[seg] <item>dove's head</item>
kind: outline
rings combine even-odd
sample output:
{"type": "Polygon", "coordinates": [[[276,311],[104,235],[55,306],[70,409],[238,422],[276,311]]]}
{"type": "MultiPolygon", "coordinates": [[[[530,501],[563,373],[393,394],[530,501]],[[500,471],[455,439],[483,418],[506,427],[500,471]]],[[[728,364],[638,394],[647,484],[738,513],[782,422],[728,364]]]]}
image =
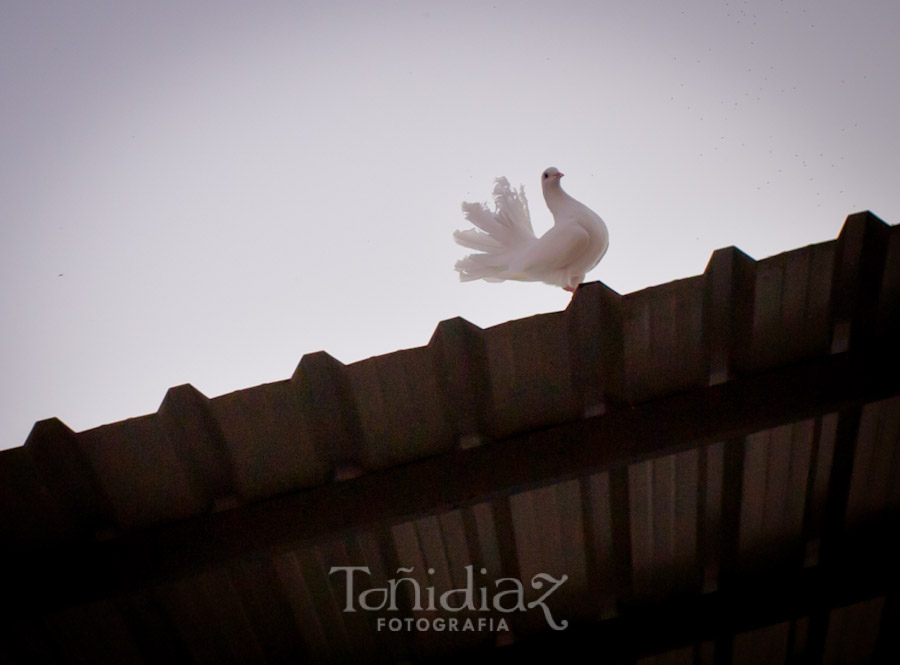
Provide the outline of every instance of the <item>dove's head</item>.
{"type": "Polygon", "coordinates": [[[542,186],[545,190],[549,187],[553,186],[558,187],[560,179],[564,174],[554,167],[548,167],[542,174],[541,178],[542,186]]]}

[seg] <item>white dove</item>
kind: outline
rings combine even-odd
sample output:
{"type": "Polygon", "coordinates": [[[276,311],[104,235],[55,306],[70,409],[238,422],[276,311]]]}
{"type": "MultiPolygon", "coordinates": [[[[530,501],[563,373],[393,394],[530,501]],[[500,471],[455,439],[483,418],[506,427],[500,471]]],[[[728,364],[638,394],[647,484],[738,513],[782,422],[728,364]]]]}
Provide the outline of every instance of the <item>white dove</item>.
{"type": "Polygon", "coordinates": [[[557,286],[574,293],[586,274],[598,264],[608,249],[608,230],[603,220],[595,213],[562,190],[559,180],[563,175],[556,167],[545,169],[541,177],[544,199],[554,219],[554,226],[539,238],[534,235],[523,187],[513,191],[505,177],[496,179],[493,194],[496,211],[490,212],[485,204],[464,202],[462,206],[465,218],[479,228],[454,232],[454,238],[459,245],[480,251],[457,262],[455,266],[461,281],[480,279],[490,282],[498,282],[507,280],[538,281],[557,286]]]}

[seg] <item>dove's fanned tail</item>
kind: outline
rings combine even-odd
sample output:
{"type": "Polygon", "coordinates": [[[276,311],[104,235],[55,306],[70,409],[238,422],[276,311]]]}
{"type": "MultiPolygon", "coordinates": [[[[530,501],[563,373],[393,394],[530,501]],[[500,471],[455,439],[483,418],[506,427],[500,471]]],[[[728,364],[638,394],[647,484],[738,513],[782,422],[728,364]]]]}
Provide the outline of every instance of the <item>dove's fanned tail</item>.
{"type": "Polygon", "coordinates": [[[527,203],[523,188],[513,189],[506,178],[501,177],[496,180],[493,195],[495,210],[491,211],[483,203],[462,203],[465,218],[478,228],[454,232],[454,238],[458,244],[483,253],[470,255],[457,262],[455,267],[462,281],[481,279],[488,281],[502,281],[505,277],[499,276],[508,270],[510,253],[535,240],[527,203]]]}

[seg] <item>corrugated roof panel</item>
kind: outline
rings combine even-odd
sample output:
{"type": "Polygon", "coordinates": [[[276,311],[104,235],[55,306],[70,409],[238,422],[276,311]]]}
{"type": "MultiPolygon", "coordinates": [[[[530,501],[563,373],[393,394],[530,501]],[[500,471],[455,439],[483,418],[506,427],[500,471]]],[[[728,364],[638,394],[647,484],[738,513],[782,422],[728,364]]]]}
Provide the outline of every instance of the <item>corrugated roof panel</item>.
{"type": "MultiPolygon", "coordinates": [[[[232,562],[228,565],[229,579],[241,603],[266,662],[282,662],[298,659],[304,653],[305,647],[297,630],[294,615],[280,582],[272,559],[266,555],[243,558],[232,562]]],[[[155,614],[153,606],[136,602],[140,596],[131,596],[127,612],[140,612],[140,617],[128,616],[134,626],[150,623],[152,632],[165,634],[173,631],[170,626],[164,625],[155,614]]],[[[157,642],[148,643],[143,646],[152,656],[147,659],[153,662],[176,662],[186,659],[171,650],[157,649],[157,642]]]]}
{"type": "Polygon", "coordinates": [[[178,632],[192,659],[196,662],[241,663],[265,663],[264,656],[238,595],[231,583],[227,569],[217,568],[159,587],[156,592],[162,606],[178,632]]]}
{"type": "Polygon", "coordinates": [[[612,617],[616,612],[615,564],[613,556],[613,543],[612,520],[610,502],[609,472],[601,472],[588,477],[589,507],[591,520],[589,525],[591,538],[585,545],[589,550],[589,560],[593,562],[595,568],[589,573],[595,581],[594,617],[612,617]]]}
{"type": "Polygon", "coordinates": [[[606,408],[606,402],[622,404],[625,400],[622,325],[623,297],[599,281],[580,285],[566,309],[572,369],[573,383],[581,401],[582,412],[589,416],[602,414],[606,408]]]}
{"type": "MultiPolygon", "coordinates": [[[[792,621],[793,637],[790,641],[789,647],[789,662],[803,661],[802,660],[810,650],[810,618],[807,616],[802,616],[792,621]]],[[[813,660],[811,657],[806,660],[813,660]]]]}
{"type": "Polygon", "coordinates": [[[651,525],[650,540],[653,593],[668,596],[673,592],[677,581],[674,568],[675,548],[675,455],[671,455],[651,460],[650,465],[652,475],[650,483],[650,519],[651,525]]]}
{"type": "Polygon", "coordinates": [[[900,333],[900,226],[892,226],[889,231],[889,236],[884,274],[882,280],[878,305],[876,329],[878,336],[888,340],[895,339],[900,333]]]}
{"type": "Polygon", "coordinates": [[[110,502],[117,526],[127,530],[180,519],[204,512],[208,507],[205,498],[196,492],[171,443],[159,428],[154,414],[88,430],[77,435],[78,445],[84,456],[88,460],[105,495],[110,502]]]}
{"type": "Polygon", "coordinates": [[[352,651],[341,616],[342,602],[339,606],[333,598],[327,569],[323,571],[312,546],[276,556],[274,561],[279,580],[296,618],[296,625],[306,647],[306,654],[311,662],[345,662],[351,657],[352,651]]]}
{"type": "Polygon", "coordinates": [[[72,534],[75,526],[68,522],[65,515],[41,483],[31,452],[28,448],[20,447],[0,452],[0,530],[4,550],[26,550],[61,539],[72,534]]]}
{"type": "Polygon", "coordinates": [[[697,538],[698,550],[698,580],[702,592],[707,593],[717,590],[722,555],[720,538],[723,508],[724,443],[719,442],[708,445],[699,451],[698,474],[699,487],[702,491],[702,502],[698,507],[700,514],[697,525],[699,532],[697,538]]]}
{"type": "MultiPolygon", "coordinates": [[[[768,432],[765,491],[763,514],[762,540],[770,542],[773,547],[772,555],[778,560],[782,560],[779,546],[792,535],[795,535],[795,530],[791,528],[790,520],[786,519],[788,497],[794,489],[789,486],[792,457],[791,444],[791,427],[780,427],[768,432]]],[[[802,497],[803,493],[801,486],[800,491],[802,497]]]]}
{"type": "MultiPolygon", "coordinates": [[[[338,616],[349,641],[353,648],[354,657],[364,661],[372,659],[379,649],[375,627],[376,614],[363,610],[347,611],[347,597],[346,574],[339,572],[332,572],[336,568],[358,567],[365,565],[358,543],[352,536],[346,540],[340,539],[329,539],[318,544],[315,549],[316,561],[309,560],[306,566],[315,566],[314,577],[324,573],[331,599],[328,605],[336,607],[339,611],[338,616]]],[[[354,574],[353,595],[357,597],[360,591],[370,587],[371,577],[364,570],[354,574]]],[[[359,602],[354,598],[354,604],[359,602]]]]}
{"type": "Polygon", "coordinates": [[[740,562],[746,568],[766,567],[779,562],[798,560],[802,552],[803,520],[814,429],[812,419],[752,434],[746,440],[740,528],[740,562]]]}
{"type": "MultiPolygon", "coordinates": [[[[549,532],[542,530],[547,522],[547,515],[555,514],[555,498],[551,489],[546,487],[509,496],[509,506],[515,542],[515,553],[519,568],[518,577],[527,588],[528,582],[537,574],[543,572],[557,577],[561,553],[561,545],[558,531],[554,528],[549,532]]],[[[514,630],[536,630],[540,625],[539,619],[532,612],[530,616],[512,616],[514,630]]]]}
{"type": "Polygon", "coordinates": [[[581,415],[581,405],[572,385],[567,319],[564,312],[540,315],[495,326],[483,331],[491,385],[493,413],[486,420],[489,437],[500,438],[512,434],[577,418],[581,415]]]}
{"type": "Polygon", "coordinates": [[[836,244],[835,278],[833,284],[830,307],[834,328],[834,338],[831,345],[832,352],[836,353],[845,351],[854,346],[858,349],[872,341],[875,337],[878,314],[878,297],[883,283],[887,251],[890,244],[890,228],[876,216],[868,212],[852,214],[847,218],[836,244]]]}
{"type": "MultiPolygon", "coordinates": [[[[422,620],[429,622],[438,617],[448,619],[452,615],[442,610],[438,602],[441,590],[448,590],[450,581],[449,571],[442,550],[439,531],[435,517],[424,520],[411,521],[396,525],[391,528],[398,564],[398,569],[392,577],[396,584],[399,612],[391,613],[387,620],[397,619],[401,621],[411,619],[415,622],[422,620]],[[420,538],[420,527],[428,543],[426,548],[420,538]],[[435,609],[428,610],[433,600],[435,609]]],[[[405,630],[404,634],[409,640],[412,653],[417,657],[439,654],[449,648],[448,634],[428,630],[405,630]]]]}
{"type": "Polygon", "coordinates": [[[516,494],[509,497],[514,530],[520,578],[530,593],[536,575],[549,575],[555,579],[567,578],[554,593],[554,609],[565,616],[577,616],[587,612],[595,614],[596,608],[578,606],[576,599],[582,595],[587,587],[587,575],[585,553],[585,542],[580,484],[578,480],[571,480],[516,494]]]}
{"type": "MultiPolygon", "coordinates": [[[[569,481],[515,494],[508,497],[515,543],[515,552],[518,563],[518,576],[523,586],[526,599],[531,600],[539,593],[536,584],[548,589],[551,582],[542,576],[548,575],[557,581],[574,573],[575,579],[565,579],[553,593],[553,615],[558,619],[572,616],[577,610],[573,603],[584,577],[583,545],[575,552],[566,552],[573,539],[583,539],[580,502],[575,514],[562,515],[561,507],[571,508],[571,491],[578,492],[578,481],[569,481]],[[567,569],[567,560],[575,561],[575,570],[567,569]]],[[[525,613],[514,613],[510,625],[526,631],[541,630],[548,622],[538,606],[525,613]]],[[[510,589],[508,583],[501,590],[510,589]]],[[[512,604],[507,599],[505,606],[512,604]]]]}
{"type": "Polygon", "coordinates": [[[894,338],[886,336],[900,330],[900,234],[870,215],[851,216],[838,242],[816,245],[756,263],[737,250],[717,251],[704,275],[622,297],[601,284],[585,285],[565,312],[545,314],[483,330],[456,318],[439,326],[429,346],[344,365],[323,353],[303,357],[293,378],[209,400],[188,385],[170,389],[157,414],[75,434],[56,420],[36,425],[25,448],[0,453],[0,534],[27,554],[18,553],[3,585],[30,615],[19,636],[0,641],[0,659],[275,662],[387,660],[395,663],[448,654],[468,645],[487,657],[493,641],[513,638],[484,631],[439,631],[432,622],[485,614],[427,608],[442,592],[466,587],[471,569],[476,590],[504,577],[523,583],[527,600],[541,575],[567,579],[550,603],[555,618],[576,620],[572,635],[554,636],[540,607],[503,616],[527,650],[529,644],[591,643],[590,623],[600,617],[614,620],[596,625],[630,661],[654,649],[640,662],[790,662],[825,652],[826,662],[865,661],[897,619],[884,598],[830,611],[836,605],[890,592],[891,543],[855,550],[891,529],[900,506],[900,398],[896,389],[894,338]],[[332,567],[367,566],[355,576],[356,602],[360,592],[386,589],[409,576],[419,588],[421,609],[414,609],[410,580],[400,582],[398,609],[346,612],[346,581],[332,567]],[[428,630],[378,628],[379,620],[427,619],[428,630]],[[41,653],[27,650],[24,634],[51,644],[41,653]],[[116,534],[110,525],[130,529],[171,521],[140,533],[116,534]],[[384,469],[355,479],[335,469],[384,469]],[[790,618],[791,621],[736,635],[734,632],[790,618]],[[656,641],[641,645],[641,631],[648,625],[656,641]],[[77,605],[103,593],[107,599],[90,607],[77,605]],[[295,493],[242,506],[234,494],[248,501],[295,493]],[[63,535],[60,547],[39,541],[63,535]],[[243,532],[255,534],[252,545],[241,542],[243,532]]]}
{"type": "Polygon", "coordinates": [[[439,526],[443,541],[443,545],[450,576],[454,588],[461,588],[467,583],[466,566],[473,566],[473,572],[480,573],[481,565],[477,565],[473,562],[466,536],[463,514],[461,510],[451,510],[438,515],[439,526]]]}
{"type": "MultiPolygon", "coordinates": [[[[474,589],[491,586],[500,576],[499,571],[493,574],[486,564],[483,549],[481,556],[482,562],[476,562],[472,557],[473,544],[468,543],[466,536],[465,516],[461,510],[452,510],[440,514],[438,518],[453,589],[463,589],[467,587],[470,573],[474,589]]],[[[475,632],[469,632],[458,636],[461,644],[474,645],[483,640],[483,636],[475,632]]],[[[483,612],[466,610],[453,613],[460,623],[469,618],[476,622],[479,616],[485,616],[483,612]]],[[[459,606],[462,601],[459,594],[455,594],[448,599],[455,606],[459,606]]],[[[480,606],[479,594],[476,590],[474,600],[476,607],[480,606]]],[[[476,551],[481,549],[474,545],[476,551]]]]}
{"type": "MultiPolygon", "coordinates": [[[[455,619],[458,625],[464,623],[467,618],[477,622],[479,610],[460,609],[468,597],[462,593],[454,593],[442,600],[440,595],[452,590],[467,589],[470,573],[466,566],[471,566],[471,579],[474,592],[472,599],[477,609],[480,602],[478,589],[492,586],[493,579],[474,566],[470,560],[460,511],[454,510],[431,517],[417,520],[416,527],[426,564],[429,568],[429,584],[434,587],[435,601],[438,612],[429,616],[432,620],[437,616],[447,621],[455,619]],[[444,611],[444,601],[450,610],[444,611]]],[[[469,631],[452,636],[445,635],[444,648],[450,647],[454,642],[460,645],[472,645],[484,639],[475,632],[469,631]]]]}
{"type": "Polygon", "coordinates": [[[494,519],[493,508],[491,502],[483,502],[472,507],[472,514],[475,522],[475,526],[481,558],[481,565],[487,570],[486,575],[493,579],[504,576],[503,565],[500,553],[500,548],[494,519]]]}
{"type": "Polygon", "coordinates": [[[714,665],[715,661],[715,643],[711,641],[705,641],[696,646],[696,659],[694,665],[714,665]]]}
{"type": "Polygon", "coordinates": [[[667,516],[661,514],[655,521],[653,514],[654,460],[648,460],[637,464],[630,465],[628,469],[628,482],[630,515],[631,555],[633,578],[633,594],[637,599],[651,599],[658,590],[654,588],[654,522],[664,522],[667,516]]]}
{"type": "Polygon", "coordinates": [[[65,610],[48,617],[46,623],[48,635],[56,645],[62,658],[68,662],[74,662],[116,665],[122,663],[142,663],[141,652],[113,603],[107,600],[65,610]]]}
{"type": "Polygon", "coordinates": [[[786,538],[784,557],[789,559],[801,552],[804,546],[802,540],[808,491],[812,470],[813,450],[815,445],[816,425],[815,419],[809,419],[793,424],[790,429],[790,446],[789,469],[787,479],[787,495],[784,500],[780,519],[786,538]]]}
{"type": "Polygon", "coordinates": [[[516,552],[521,578],[528,579],[541,572],[556,575],[561,572],[562,556],[562,547],[559,529],[552,524],[557,516],[556,498],[553,485],[515,494],[509,497],[509,502],[516,545],[516,552]],[[548,530],[547,525],[553,526],[548,530]]]}
{"type": "Polygon", "coordinates": [[[862,665],[873,662],[885,597],[881,597],[832,610],[829,617],[823,665],[862,665]]]}
{"type": "Polygon", "coordinates": [[[884,505],[885,495],[877,491],[877,481],[874,488],[871,481],[881,475],[880,471],[889,465],[893,444],[889,450],[885,450],[879,434],[882,407],[881,403],[864,405],[861,415],[852,470],[850,489],[848,495],[846,515],[846,524],[851,525],[863,522],[866,517],[872,518],[884,505]]]}
{"type": "Polygon", "coordinates": [[[846,521],[848,525],[857,525],[877,517],[884,511],[898,509],[900,505],[896,480],[900,474],[900,396],[865,405],[861,416],[847,508],[846,521]]]}
{"type": "Polygon", "coordinates": [[[157,424],[172,444],[196,491],[207,502],[212,505],[217,501],[229,502],[236,492],[235,487],[233,464],[220,430],[214,420],[209,405],[209,399],[188,383],[168,389],[157,413],[157,424]]]}
{"type": "Polygon", "coordinates": [[[836,243],[832,241],[780,254],[757,262],[751,345],[751,352],[748,358],[749,369],[757,371],[826,352],[831,341],[830,304],[836,243]]]}
{"type": "Polygon", "coordinates": [[[224,436],[225,442],[234,466],[237,488],[240,494],[247,499],[259,499],[325,483],[331,471],[329,461],[318,450],[307,429],[296,387],[289,379],[227,394],[210,400],[210,408],[224,436]]]}
{"type": "Polygon", "coordinates": [[[428,345],[435,368],[436,377],[442,393],[442,401],[448,422],[459,438],[460,445],[465,448],[481,443],[488,429],[483,423],[487,422],[492,411],[489,381],[482,329],[460,317],[439,322],[428,345]]]}
{"type": "Polygon", "coordinates": [[[370,358],[347,366],[346,375],[350,384],[364,434],[365,448],[360,454],[363,465],[371,469],[382,468],[445,452],[456,445],[455,434],[444,412],[443,402],[434,369],[434,363],[428,346],[395,352],[389,355],[370,358]]]}
{"type": "MultiPolygon", "coordinates": [[[[368,569],[368,574],[361,574],[356,577],[357,599],[359,593],[372,589],[384,589],[388,587],[388,580],[399,577],[395,562],[395,556],[389,556],[390,562],[385,561],[384,548],[393,549],[393,543],[390,531],[383,528],[356,534],[357,560],[351,557],[352,565],[363,566],[368,569]]],[[[390,612],[378,612],[366,611],[359,613],[364,615],[372,630],[372,634],[377,652],[386,660],[402,661],[410,658],[404,632],[376,629],[379,616],[386,618],[390,616],[390,612]]],[[[342,573],[329,574],[332,587],[340,592],[344,587],[345,579],[342,573]]],[[[369,604],[376,605],[382,602],[383,593],[377,592],[369,604]]]]}
{"type": "Polygon", "coordinates": [[[698,543],[698,518],[701,508],[698,504],[698,483],[700,470],[699,466],[700,454],[698,450],[693,449],[674,455],[675,473],[673,553],[671,568],[675,581],[674,588],[676,593],[695,590],[701,579],[701,573],[697,547],[698,543]]]}
{"type": "Polygon", "coordinates": [[[437,516],[428,516],[415,521],[414,525],[419,544],[420,551],[424,558],[425,570],[428,576],[427,585],[434,588],[436,606],[440,606],[437,599],[441,593],[455,588],[452,570],[446,555],[440,521],[437,516]]]}
{"type": "Polygon", "coordinates": [[[815,467],[810,472],[815,475],[812,479],[813,484],[809,502],[807,519],[809,526],[809,535],[812,540],[807,545],[805,565],[813,565],[817,563],[819,554],[818,549],[825,519],[825,510],[836,441],[839,413],[829,413],[818,418],[819,434],[815,449],[815,467]]]}
{"type": "Polygon", "coordinates": [[[276,572],[294,615],[296,628],[302,639],[305,646],[305,653],[311,662],[327,662],[332,655],[327,641],[322,623],[323,619],[318,615],[309,590],[303,578],[299,563],[293,553],[286,553],[276,556],[273,560],[276,572]]]}
{"type": "Polygon", "coordinates": [[[39,501],[45,503],[39,518],[34,520],[36,526],[48,519],[52,521],[58,510],[62,519],[57,528],[71,533],[91,534],[112,528],[112,516],[110,507],[90,466],[79,447],[77,436],[70,428],[55,417],[37,422],[32,429],[24,447],[33,462],[41,489],[41,498],[29,497],[29,489],[17,486],[29,478],[30,470],[18,475],[10,482],[0,482],[0,487],[10,488],[15,487],[17,495],[33,506],[39,501]]]}
{"type": "Polygon", "coordinates": [[[669,651],[665,653],[642,658],[637,661],[635,665],[695,665],[695,651],[693,647],[685,647],[685,648],[669,651]]]}
{"type": "Polygon", "coordinates": [[[692,450],[631,465],[629,469],[629,489],[631,516],[632,560],[635,596],[639,599],[650,599],[686,590],[696,585],[699,577],[697,567],[697,518],[698,512],[696,484],[698,476],[699,453],[692,450]]]}
{"type": "Polygon", "coordinates": [[[364,443],[364,438],[347,376],[347,366],[322,351],[303,355],[291,378],[291,383],[295,386],[299,396],[305,427],[317,450],[334,468],[334,474],[338,479],[359,475],[361,471],[361,460],[364,443]]]}
{"type": "Polygon", "coordinates": [[[190,654],[180,633],[162,604],[155,588],[149,588],[115,599],[116,607],[141,653],[144,662],[150,663],[165,662],[184,662],[190,660],[190,654]]]}
{"type": "Polygon", "coordinates": [[[759,365],[767,364],[769,353],[765,353],[766,361],[759,358],[760,348],[765,352],[773,343],[773,337],[780,338],[783,327],[782,317],[784,309],[783,296],[786,256],[780,255],[757,262],[756,275],[752,341],[754,345],[752,354],[759,365]]]}
{"type": "Polygon", "coordinates": [[[0,662],[7,663],[11,665],[29,665],[33,663],[53,663],[62,661],[63,657],[56,645],[57,640],[52,638],[48,628],[46,618],[37,621],[30,617],[19,616],[3,626],[8,630],[0,641],[0,662]]]}
{"type": "MultiPolygon", "coordinates": [[[[562,597],[573,596],[568,602],[574,602],[575,598],[584,597],[588,582],[582,491],[582,487],[578,480],[572,480],[555,485],[555,490],[558,512],[558,527],[560,531],[562,551],[562,568],[568,576],[562,597]]],[[[572,611],[581,613],[585,608],[572,606],[572,611]]]]}
{"type": "Polygon", "coordinates": [[[745,356],[749,355],[749,344],[753,314],[752,307],[755,288],[757,262],[734,246],[717,250],[713,253],[704,272],[704,343],[708,346],[709,364],[709,385],[719,385],[738,373],[746,365],[745,356]]]}
{"type": "Polygon", "coordinates": [[[758,559],[758,554],[765,544],[765,525],[764,521],[766,500],[766,484],[768,473],[768,448],[770,432],[764,431],[748,436],[745,442],[745,451],[740,524],[740,549],[743,559],[751,562],[758,559]]]}
{"type": "Polygon", "coordinates": [[[623,322],[625,388],[628,400],[633,403],[707,384],[709,373],[709,364],[703,329],[703,277],[693,277],[623,296],[624,309],[623,322]]]}
{"type": "Polygon", "coordinates": [[[763,663],[770,665],[779,665],[786,662],[790,631],[790,622],[784,622],[778,624],[735,635],[733,642],[733,652],[731,661],[733,665],[759,665],[763,663]]]}

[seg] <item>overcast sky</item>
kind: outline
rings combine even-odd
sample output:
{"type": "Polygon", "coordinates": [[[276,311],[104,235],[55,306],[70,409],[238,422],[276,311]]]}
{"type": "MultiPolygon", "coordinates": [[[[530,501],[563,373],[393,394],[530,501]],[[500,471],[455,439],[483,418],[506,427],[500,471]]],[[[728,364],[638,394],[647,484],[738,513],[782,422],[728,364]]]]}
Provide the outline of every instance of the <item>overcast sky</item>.
{"type": "Polygon", "coordinates": [[[35,421],[56,415],[76,431],[155,411],[169,386],[190,382],[209,397],[290,376],[303,354],[324,349],[344,363],[427,343],[439,320],[460,316],[482,326],[565,308],[570,298],[563,290],[540,284],[460,283],[452,265],[467,252],[452,241],[453,230],[467,227],[459,203],[489,199],[495,176],[524,185],[538,233],[552,221],[540,195],[539,174],[550,165],[564,171],[563,188],[604,217],[612,235],[609,253],[589,276],[623,293],[701,273],[714,249],[735,244],[756,259],[836,237],[847,214],[868,208],[890,223],[900,222],[900,45],[900,5],[895,0],[542,2],[249,2],[0,0],[0,448],[22,445],[35,421]]]}

